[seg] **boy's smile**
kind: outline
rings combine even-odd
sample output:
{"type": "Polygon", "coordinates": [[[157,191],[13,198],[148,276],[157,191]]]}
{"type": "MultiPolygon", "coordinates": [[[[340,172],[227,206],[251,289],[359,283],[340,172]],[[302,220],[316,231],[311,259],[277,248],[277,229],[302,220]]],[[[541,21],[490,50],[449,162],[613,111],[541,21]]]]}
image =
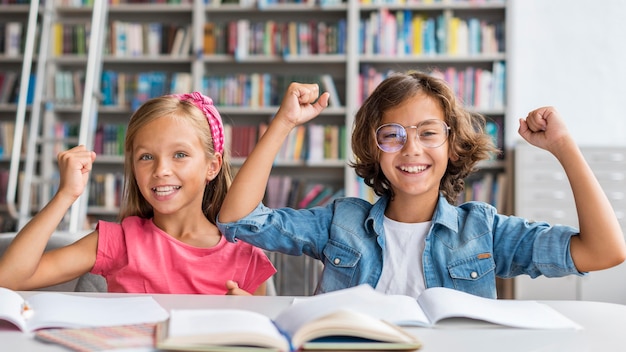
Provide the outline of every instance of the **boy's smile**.
{"type": "MultiPolygon", "coordinates": [[[[390,204],[390,213],[395,209],[404,209],[404,213],[416,208],[423,208],[426,204],[430,205],[438,199],[440,182],[447,168],[449,153],[449,149],[447,141],[438,147],[432,148],[423,146],[418,139],[417,135],[418,131],[414,128],[407,128],[407,135],[406,142],[399,151],[389,153],[380,151],[380,163],[382,171],[390,182],[395,195],[393,201],[394,205],[390,204]]],[[[438,104],[436,100],[421,92],[396,107],[384,113],[381,124],[395,123],[404,126],[415,126],[424,121],[433,119],[444,121],[444,114],[442,109],[438,104]]],[[[395,218],[398,222],[403,220],[395,218]]]]}

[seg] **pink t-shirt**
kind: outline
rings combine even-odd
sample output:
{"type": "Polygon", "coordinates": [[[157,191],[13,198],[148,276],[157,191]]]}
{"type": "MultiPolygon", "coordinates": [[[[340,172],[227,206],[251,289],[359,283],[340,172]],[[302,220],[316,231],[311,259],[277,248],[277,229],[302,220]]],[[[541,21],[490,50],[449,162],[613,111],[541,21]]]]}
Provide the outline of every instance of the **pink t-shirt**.
{"type": "Polygon", "coordinates": [[[230,279],[237,282],[240,288],[252,293],[277,271],[262,250],[241,241],[235,243],[227,242],[223,235],[218,244],[211,248],[199,248],[188,245],[172,237],[156,226],[152,220],[133,216],[124,219],[121,224],[103,221],[99,221],[97,228],[98,232],[98,245],[96,262],[91,272],[102,276],[107,280],[108,292],[152,293],[205,294],[226,294],[225,282],[230,279]]]}

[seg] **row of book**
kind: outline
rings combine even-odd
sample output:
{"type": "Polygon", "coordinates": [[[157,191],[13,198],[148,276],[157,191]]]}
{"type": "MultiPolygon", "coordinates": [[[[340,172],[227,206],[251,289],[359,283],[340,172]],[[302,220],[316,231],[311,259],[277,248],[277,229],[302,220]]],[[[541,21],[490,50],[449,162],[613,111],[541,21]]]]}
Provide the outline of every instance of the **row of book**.
{"type": "MultiPolygon", "coordinates": [[[[16,71],[0,71],[0,104],[12,104],[17,103],[21,86],[20,83],[20,73],[16,71]]],[[[29,105],[33,99],[36,76],[34,73],[30,75],[29,82],[27,93],[26,101],[29,105]]]]}
{"type": "MultiPolygon", "coordinates": [[[[342,125],[325,125],[310,123],[293,128],[276,157],[275,162],[297,162],[320,163],[327,161],[335,161],[346,160],[346,128],[342,125]]],[[[233,158],[245,158],[251,153],[259,138],[267,128],[266,122],[258,125],[237,125],[225,124],[225,147],[233,158]]]]}
{"type": "Polygon", "coordinates": [[[4,55],[10,57],[18,56],[23,53],[23,44],[25,41],[25,32],[24,30],[25,24],[21,22],[13,21],[7,22],[0,22],[0,55],[4,55]]]}
{"type": "Polygon", "coordinates": [[[127,127],[127,123],[104,123],[97,126],[94,138],[94,151],[99,155],[119,156],[123,156],[125,146],[124,144],[127,127]]]}
{"type": "Polygon", "coordinates": [[[345,54],[347,38],[346,19],[341,19],[335,22],[330,22],[313,20],[307,21],[296,21],[278,22],[273,20],[263,21],[253,21],[249,19],[241,19],[222,24],[213,24],[213,31],[205,29],[204,41],[209,43],[209,53],[213,46],[216,54],[234,54],[237,59],[244,59],[250,55],[281,56],[305,56],[310,55],[345,54]],[[214,46],[210,45],[215,42],[214,46]]]}
{"type": "Polygon", "coordinates": [[[286,175],[272,175],[269,177],[263,204],[271,208],[275,208],[290,207],[296,209],[308,209],[317,206],[323,206],[333,201],[334,199],[345,196],[345,192],[343,188],[336,188],[331,185],[322,183],[309,181],[299,178],[286,175]]]}
{"type": "Polygon", "coordinates": [[[479,201],[491,204],[500,211],[507,209],[508,204],[506,204],[507,198],[506,189],[507,191],[507,176],[505,172],[492,172],[487,171],[472,175],[466,180],[464,192],[462,192],[458,195],[457,202],[459,204],[470,201],[479,201]]]}
{"type": "Polygon", "coordinates": [[[55,73],[53,78],[54,82],[54,100],[57,105],[62,106],[73,105],[82,103],[85,84],[85,71],[83,70],[68,71],[64,70],[60,70],[55,73]]]}
{"type": "MultiPolygon", "coordinates": [[[[191,4],[193,0],[108,0],[109,4],[113,6],[123,4],[170,4],[174,5],[183,4],[191,4]]],[[[93,6],[94,0],[54,0],[56,6],[81,7],[93,6]]],[[[3,0],[6,1],[25,1],[23,0],[3,0]]]]}
{"type": "Polygon", "coordinates": [[[204,77],[202,81],[202,91],[207,95],[211,97],[216,105],[227,106],[258,107],[279,106],[283,96],[287,88],[291,82],[296,82],[317,83],[322,90],[331,93],[330,106],[338,107],[342,106],[343,97],[339,93],[332,76],[328,74],[314,75],[308,74],[292,75],[265,73],[257,73],[245,74],[240,74],[214,75],[204,77]]]}
{"type": "Polygon", "coordinates": [[[120,72],[109,70],[105,70],[102,74],[101,84],[103,99],[101,105],[106,106],[129,107],[133,110],[137,109],[144,102],[151,98],[160,96],[165,94],[186,93],[192,91],[192,78],[190,73],[186,72],[179,72],[171,73],[160,71],[155,71],[135,73],[120,72]]]}
{"type": "Polygon", "coordinates": [[[204,0],[204,3],[212,7],[218,7],[222,5],[238,5],[242,7],[253,7],[264,8],[278,5],[289,4],[298,4],[310,6],[325,6],[342,4],[348,2],[345,0],[204,0]]]}
{"type": "Polygon", "coordinates": [[[123,185],[123,180],[124,178],[122,173],[100,173],[92,175],[89,180],[89,187],[88,206],[95,206],[110,210],[115,210],[119,209],[123,185]]]}
{"type": "Polygon", "coordinates": [[[358,44],[360,54],[378,54],[390,56],[399,55],[474,55],[500,53],[504,52],[504,25],[503,21],[488,22],[484,19],[449,16],[446,13],[429,17],[409,9],[393,11],[386,8],[382,8],[377,11],[371,12],[368,18],[362,19],[360,23],[358,44]]]}
{"type": "Polygon", "coordinates": [[[89,40],[91,32],[91,23],[67,23],[57,22],[52,25],[52,43],[51,47],[52,55],[56,56],[72,54],[79,55],[86,55],[88,52],[89,44],[89,40]]]}
{"type": "MultiPolygon", "coordinates": [[[[124,143],[127,125],[126,123],[100,123],[96,128],[94,136],[94,141],[93,150],[99,155],[122,156],[124,153],[124,143]]],[[[78,136],[80,126],[76,123],[61,121],[57,121],[54,125],[54,139],[60,141],[54,144],[53,151],[55,155],[60,152],[71,148],[75,146],[78,136]]],[[[0,124],[0,130],[4,125],[0,124]]]]}
{"type": "Polygon", "coordinates": [[[486,116],[486,122],[485,131],[492,139],[494,144],[500,151],[491,155],[491,160],[500,160],[504,159],[504,115],[497,115],[495,116],[486,116]]]}
{"type": "MultiPolygon", "coordinates": [[[[336,86],[333,77],[328,74],[312,75],[290,75],[266,73],[253,73],[249,74],[236,74],[205,76],[202,80],[201,91],[212,99],[217,106],[264,107],[279,106],[285,91],[290,83],[294,81],[318,84],[322,90],[330,93],[330,106],[341,107],[343,98],[336,86]]],[[[108,70],[104,70],[101,82],[103,98],[102,105],[126,107],[130,106],[133,110],[150,98],[171,93],[184,93],[192,90],[192,78],[190,73],[180,72],[171,74],[161,71],[156,71],[136,73],[127,73],[108,70]]],[[[63,84],[56,90],[71,95],[61,101],[79,103],[74,92],[80,85],[82,81],[76,77],[82,77],[80,72],[69,74],[59,74],[57,80],[63,84]]]]}
{"type": "Polygon", "coordinates": [[[191,53],[192,31],[190,25],[170,24],[155,22],[146,23],[130,22],[116,20],[111,22],[108,28],[108,39],[105,43],[104,53],[116,57],[156,56],[165,54],[173,56],[187,56],[191,53]]]}
{"type": "Polygon", "coordinates": [[[445,4],[458,3],[481,4],[493,3],[500,4],[504,4],[506,0],[358,0],[362,4],[368,4],[391,5],[403,5],[426,4],[445,4]]]}
{"type": "MultiPolygon", "coordinates": [[[[502,21],[492,23],[476,18],[462,18],[443,15],[428,17],[410,10],[391,11],[383,7],[360,21],[358,46],[360,54],[403,55],[473,55],[499,53],[504,52],[504,27],[502,21]]],[[[221,54],[233,55],[240,60],[252,55],[279,56],[296,56],[338,54],[346,54],[346,21],[341,19],[333,23],[324,21],[253,21],[248,18],[225,22],[209,22],[204,25],[203,52],[208,55],[221,54]]],[[[192,33],[190,26],[177,24],[128,22],[115,20],[108,27],[108,39],[105,43],[104,54],[119,57],[156,56],[166,54],[176,56],[189,56],[191,51],[192,33]]],[[[56,23],[53,27],[54,38],[53,51],[54,55],[71,54],[87,54],[90,25],[85,23],[56,23]]],[[[12,36],[10,54],[19,55],[20,37],[12,36]]],[[[6,47],[9,42],[7,33],[6,47]]]]}
{"type": "MultiPolygon", "coordinates": [[[[0,121],[0,159],[10,158],[13,150],[13,146],[15,137],[15,122],[11,121],[0,121]]],[[[25,150],[25,144],[28,128],[27,122],[24,126],[22,137],[22,145],[21,149],[23,153],[25,150]]]]}
{"type": "Polygon", "coordinates": [[[19,5],[30,4],[30,0],[0,0],[0,4],[5,5],[19,5]]]}
{"type": "Polygon", "coordinates": [[[505,99],[506,85],[506,68],[504,62],[497,61],[492,64],[492,71],[476,67],[469,66],[463,69],[458,69],[454,67],[448,67],[442,70],[436,69],[432,71],[433,75],[445,80],[465,105],[478,110],[495,109],[504,109],[506,103],[505,99]]]}
{"type": "MultiPolygon", "coordinates": [[[[492,64],[492,71],[478,67],[469,66],[462,69],[452,66],[445,68],[437,68],[431,69],[429,73],[434,76],[445,80],[465,106],[477,110],[500,110],[504,109],[506,102],[505,98],[506,90],[506,67],[504,61],[497,61],[492,64]]],[[[384,79],[394,72],[394,70],[379,71],[377,68],[370,65],[363,65],[359,77],[357,97],[358,104],[361,104],[384,79]]]]}
{"type": "MultiPolygon", "coordinates": [[[[478,55],[504,52],[504,28],[502,20],[492,24],[477,18],[450,17],[443,14],[435,17],[426,17],[411,10],[391,11],[383,7],[360,21],[358,48],[360,54],[403,55],[478,55]]],[[[243,59],[251,55],[282,56],[293,56],[346,54],[346,21],[342,19],[332,23],[321,21],[252,21],[247,18],[222,23],[208,22],[204,26],[203,51],[206,55],[222,54],[233,55],[238,59],[243,59]]],[[[192,33],[190,25],[170,24],[155,22],[143,23],[114,20],[109,24],[104,54],[118,57],[130,57],[167,55],[188,57],[191,53],[192,33]]],[[[73,54],[86,55],[89,45],[88,40],[91,28],[89,23],[54,23],[52,49],[54,55],[73,54]]],[[[19,56],[23,51],[23,24],[19,22],[0,23],[0,52],[8,56],[19,56]]]]}

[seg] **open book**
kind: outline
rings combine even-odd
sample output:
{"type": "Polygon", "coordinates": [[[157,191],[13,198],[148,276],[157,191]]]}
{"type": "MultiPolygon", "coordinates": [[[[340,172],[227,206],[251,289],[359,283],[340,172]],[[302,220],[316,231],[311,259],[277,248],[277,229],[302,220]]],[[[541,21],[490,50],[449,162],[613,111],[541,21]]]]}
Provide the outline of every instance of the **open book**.
{"type": "Polygon", "coordinates": [[[109,297],[95,297],[49,292],[35,294],[29,297],[27,302],[19,293],[12,290],[0,287],[0,320],[8,321],[24,332],[30,332],[45,328],[67,328],[94,327],[154,323],[166,320],[169,315],[151,296],[109,297]]]}
{"type": "Polygon", "coordinates": [[[386,295],[376,291],[366,284],[355,287],[310,297],[295,298],[292,305],[282,311],[272,320],[265,316],[251,311],[226,309],[196,310],[172,310],[170,320],[158,327],[157,347],[174,350],[210,351],[246,346],[274,349],[283,351],[301,349],[368,350],[418,349],[421,343],[403,330],[399,326],[432,327],[442,320],[450,318],[467,318],[515,328],[546,329],[579,329],[578,325],[547,305],[534,301],[502,300],[489,299],[446,288],[432,288],[425,290],[417,300],[411,297],[399,295],[386,295]]]}
{"type": "MultiPolygon", "coordinates": [[[[246,351],[267,350],[280,351],[315,350],[415,350],[421,347],[421,343],[414,337],[395,325],[349,309],[341,309],[320,317],[305,321],[297,327],[293,325],[281,325],[262,314],[253,311],[233,309],[213,309],[189,310],[172,310],[169,322],[158,324],[157,329],[156,347],[160,349],[188,351],[246,351]]],[[[305,317],[299,317],[303,321],[305,317]]]]}
{"type": "Polygon", "coordinates": [[[398,295],[386,295],[375,290],[367,285],[361,285],[356,287],[315,296],[295,299],[294,304],[286,310],[276,319],[279,324],[285,321],[297,321],[302,317],[306,317],[313,309],[317,315],[323,315],[339,307],[350,308],[373,317],[380,319],[402,326],[432,327],[442,320],[452,318],[466,318],[516,328],[543,329],[580,329],[580,326],[549,306],[536,301],[524,300],[500,300],[485,298],[449,288],[439,287],[428,288],[416,299],[408,296],[398,295]]]}

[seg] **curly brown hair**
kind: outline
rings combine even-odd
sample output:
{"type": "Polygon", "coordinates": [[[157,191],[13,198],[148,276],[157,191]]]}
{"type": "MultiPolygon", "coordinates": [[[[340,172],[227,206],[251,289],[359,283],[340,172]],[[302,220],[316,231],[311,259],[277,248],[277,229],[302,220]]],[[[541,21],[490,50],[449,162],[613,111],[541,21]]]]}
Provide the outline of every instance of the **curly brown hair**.
{"type": "MultiPolygon", "coordinates": [[[[122,204],[119,216],[120,221],[129,216],[138,216],[144,218],[150,218],[154,215],[152,206],[145,199],[138,188],[135,178],[132,153],[134,139],[139,130],[149,123],[161,117],[166,117],[184,120],[191,124],[197,132],[208,158],[213,158],[215,151],[211,135],[211,131],[204,113],[192,103],[170,96],[162,96],[148,100],[143,104],[139,108],[132,116],[128,125],[125,142],[124,184],[123,189],[122,204]]],[[[217,215],[220,210],[228,189],[232,181],[231,167],[226,152],[222,157],[222,166],[217,176],[205,186],[202,208],[204,214],[211,223],[215,224],[217,215]]]]}
{"type": "Polygon", "coordinates": [[[444,114],[444,121],[451,128],[448,140],[451,152],[459,157],[454,161],[449,159],[446,171],[440,182],[439,190],[450,204],[455,204],[457,196],[464,188],[464,180],[475,168],[479,161],[488,159],[494,153],[500,152],[494,145],[491,137],[484,131],[486,120],[482,115],[466,110],[456,98],[453,90],[442,80],[418,71],[392,73],[378,86],[364,102],[355,115],[354,128],[351,142],[356,161],[349,164],[355,169],[356,174],[364,179],[365,184],[371,187],[378,196],[388,195],[393,199],[394,193],[389,181],[382,171],[379,162],[380,151],[376,143],[375,130],[380,124],[384,113],[421,92],[439,102],[444,114]]]}

